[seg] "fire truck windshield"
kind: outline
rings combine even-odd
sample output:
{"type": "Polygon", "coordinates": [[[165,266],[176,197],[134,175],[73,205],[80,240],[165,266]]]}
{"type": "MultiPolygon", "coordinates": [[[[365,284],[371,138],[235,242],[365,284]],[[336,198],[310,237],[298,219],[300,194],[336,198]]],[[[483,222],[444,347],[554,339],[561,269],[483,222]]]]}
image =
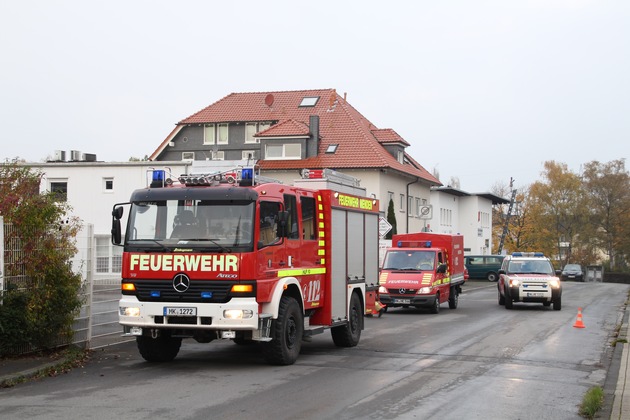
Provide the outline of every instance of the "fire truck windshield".
{"type": "Polygon", "coordinates": [[[405,250],[402,249],[398,250],[390,250],[386,255],[383,265],[383,269],[388,270],[427,270],[432,271],[434,267],[435,252],[431,251],[405,250]]]}
{"type": "Polygon", "coordinates": [[[253,249],[253,225],[255,206],[253,201],[222,201],[196,200],[169,200],[132,203],[126,238],[127,244],[146,246],[152,244],[159,246],[186,246],[186,248],[201,249],[215,248],[230,249],[235,247],[253,249]]]}

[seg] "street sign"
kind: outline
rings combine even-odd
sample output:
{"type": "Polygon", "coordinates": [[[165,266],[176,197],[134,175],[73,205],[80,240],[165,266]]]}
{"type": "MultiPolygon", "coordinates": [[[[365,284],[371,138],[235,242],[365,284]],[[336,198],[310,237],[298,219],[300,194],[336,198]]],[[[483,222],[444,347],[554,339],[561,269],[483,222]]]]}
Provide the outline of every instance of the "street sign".
{"type": "Polygon", "coordinates": [[[392,229],[392,225],[383,217],[379,217],[379,237],[384,238],[387,233],[392,229]]]}

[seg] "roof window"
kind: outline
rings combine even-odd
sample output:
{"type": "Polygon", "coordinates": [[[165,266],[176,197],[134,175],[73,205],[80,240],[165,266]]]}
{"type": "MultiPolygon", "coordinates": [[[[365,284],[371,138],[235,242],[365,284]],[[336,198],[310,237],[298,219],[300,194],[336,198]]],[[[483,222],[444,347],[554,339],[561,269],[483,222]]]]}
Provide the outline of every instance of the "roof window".
{"type": "Polygon", "coordinates": [[[300,107],[314,107],[317,103],[319,99],[319,96],[315,97],[304,97],[301,102],[299,106],[300,107]]]}
{"type": "Polygon", "coordinates": [[[327,153],[331,154],[335,153],[338,147],[338,144],[329,144],[327,148],[325,153],[327,153]]]}

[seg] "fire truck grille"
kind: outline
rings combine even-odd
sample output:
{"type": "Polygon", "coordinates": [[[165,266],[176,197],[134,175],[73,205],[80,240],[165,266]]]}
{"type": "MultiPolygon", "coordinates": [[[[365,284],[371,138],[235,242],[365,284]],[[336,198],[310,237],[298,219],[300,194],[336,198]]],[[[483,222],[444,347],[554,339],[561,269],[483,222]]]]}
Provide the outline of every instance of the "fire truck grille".
{"type": "Polygon", "coordinates": [[[183,292],[179,292],[173,288],[172,281],[154,280],[135,280],[136,294],[139,301],[150,302],[157,302],[161,301],[170,302],[213,303],[224,303],[229,301],[231,297],[230,290],[235,283],[230,281],[191,281],[188,289],[183,292]]]}
{"type": "Polygon", "coordinates": [[[388,293],[394,295],[415,295],[417,291],[417,289],[410,289],[394,288],[390,288],[392,289],[388,289],[388,293]]]}

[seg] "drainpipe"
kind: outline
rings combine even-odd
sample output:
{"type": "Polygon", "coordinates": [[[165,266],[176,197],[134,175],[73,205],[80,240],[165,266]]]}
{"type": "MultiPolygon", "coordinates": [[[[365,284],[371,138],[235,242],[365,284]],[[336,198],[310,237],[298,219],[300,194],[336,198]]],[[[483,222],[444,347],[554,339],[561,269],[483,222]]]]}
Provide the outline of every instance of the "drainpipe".
{"type": "Polygon", "coordinates": [[[410,210],[408,197],[409,199],[409,188],[412,184],[416,183],[421,179],[418,177],[416,177],[416,180],[406,184],[406,201],[407,201],[406,205],[407,209],[406,218],[406,233],[409,233],[409,216],[410,218],[409,212],[410,210]]]}

